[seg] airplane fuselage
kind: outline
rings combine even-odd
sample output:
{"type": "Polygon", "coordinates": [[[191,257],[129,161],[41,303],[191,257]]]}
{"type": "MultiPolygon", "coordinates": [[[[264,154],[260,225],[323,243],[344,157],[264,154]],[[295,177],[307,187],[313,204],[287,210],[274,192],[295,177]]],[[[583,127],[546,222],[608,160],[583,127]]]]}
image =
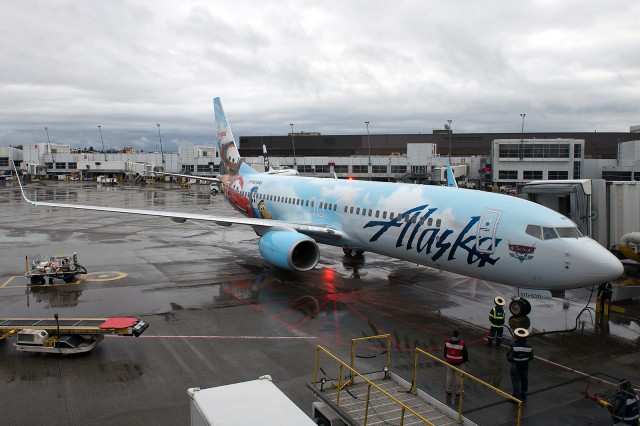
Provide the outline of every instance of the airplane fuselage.
{"type": "Polygon", "coordinates": [[[564,289],[600,284],[610,278],[619,264],[611,254],[596,242],[582,235],[570,219],[543,206],[515,197],[473,190],[435,186],[273,175],[258,173],[242,163],[238,175],[226,182],[224,191],[232,205],[246,216],[280,221],[290,224],[311,224],[335,229],[342,238],[327,238],[308,232],[301,225],[297,230],[312,237],[318,242],[381,254],[486,280],[527,288],[564,289]]]}

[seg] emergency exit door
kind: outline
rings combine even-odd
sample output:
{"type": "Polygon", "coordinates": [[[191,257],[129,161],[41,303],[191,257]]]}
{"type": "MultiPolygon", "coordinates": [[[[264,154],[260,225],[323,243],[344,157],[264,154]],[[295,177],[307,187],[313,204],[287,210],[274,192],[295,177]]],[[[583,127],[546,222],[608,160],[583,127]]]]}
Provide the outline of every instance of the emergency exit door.
{"type": "Polygon", "coordinates": [[[479,252],[488,253],[493,253],[495,249],[495,236],[498,223],[501,216],[501,212],[496,210],[485,210],[483,213],[478,226],[476,241],[476,247],[479,252]]]}

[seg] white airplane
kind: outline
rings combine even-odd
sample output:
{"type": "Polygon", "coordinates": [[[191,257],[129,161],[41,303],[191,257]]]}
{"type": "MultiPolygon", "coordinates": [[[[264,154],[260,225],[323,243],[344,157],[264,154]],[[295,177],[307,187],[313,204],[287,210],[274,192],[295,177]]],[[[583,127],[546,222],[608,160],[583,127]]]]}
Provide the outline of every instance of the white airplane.
{"type": "Polygon", "coordinates": [[[263,155],[264,167],[265,173],[292,176],[298,175],[298,171],[294,169],[287,168],[281,169],[272,169],[270,166],[266,145],[263,144],[263,155]]]}
{"type": "MultiPolygon", "coordinates": [[[[192,220],[209,221],[223,226],[250,225],[259,236],[258,249],[265,260],[274,266],[293,271],[309,271],[317,265],[320,255],[319,243],[343,248],[345,254],[372,252],[464,275],[520,288],[562,290],[596,285],[620,277],[624,267],[616,257],[594,240],[581,234],[575,223],[561,214],[538,204],[507,195],[457,188],[452,173],[448,170],[449,186],[431,186],[397,183],[288,176],[257,172],[241,158],[219,98],[214,98],[214,107],[221,166],[222,189],[229,202],[246,217],[240,218],[190,213],[146,210],[35,201],[27,198],[20,184],[24,199],[33,205],[167,217],[177,222],[192,220]]],[[[513,315],[526,315],[528,302],[521,298],[510,303],[513,315]]]]}

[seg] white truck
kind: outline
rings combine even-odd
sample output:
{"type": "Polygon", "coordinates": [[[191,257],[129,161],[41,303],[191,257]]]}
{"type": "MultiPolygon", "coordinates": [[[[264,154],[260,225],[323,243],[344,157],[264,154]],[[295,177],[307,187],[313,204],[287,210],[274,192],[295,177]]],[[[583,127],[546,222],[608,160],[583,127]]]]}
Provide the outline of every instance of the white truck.
{"type": "Polygon", "coordinates": [[[315,425],[315,423],[280,390],[274,385],[270,376],[266,375],[255,380],[205,389],[195,388],[189,388],[187,392],[191,401],[191,426],[227,425],[232,426],[257,425],[261,424],[268,425],[291,426],[315,425]]]}
{"type": "Polygon", "coordinates": [[[97,183],[103,185],[115,185],[117,184],[117,180],[114,178],[109,177],[102,175],[101,175],[97,177],[97,183]]]}

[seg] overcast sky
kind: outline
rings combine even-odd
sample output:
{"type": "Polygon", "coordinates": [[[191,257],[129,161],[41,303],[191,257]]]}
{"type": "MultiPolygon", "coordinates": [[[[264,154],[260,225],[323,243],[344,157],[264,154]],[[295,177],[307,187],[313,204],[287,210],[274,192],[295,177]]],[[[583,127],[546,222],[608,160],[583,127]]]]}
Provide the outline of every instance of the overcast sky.
{"type": "Polygon", "coordinates": [[[640,124],[640,0],[515,0],[316,1],[183,1],[0,0],[0,146],[47,142],[46,126],[52,141],[77,147],[100,146],[99,124],[108,149],[132,146],[143,150],[157,149],[159,122],[164,149],[175,150],[180,143],[210,144],[214,133],[212,97],[220,96],[235,136],[288,134],[292,122],[296,131],[316,131],[326,134],[366,134],[365,120],[372,134],[432,132],[450,118],[454,132],[520,132],[522,121],[519,113],[526,113],[524,131],[629,131],[629,126],[640,124]]]}

